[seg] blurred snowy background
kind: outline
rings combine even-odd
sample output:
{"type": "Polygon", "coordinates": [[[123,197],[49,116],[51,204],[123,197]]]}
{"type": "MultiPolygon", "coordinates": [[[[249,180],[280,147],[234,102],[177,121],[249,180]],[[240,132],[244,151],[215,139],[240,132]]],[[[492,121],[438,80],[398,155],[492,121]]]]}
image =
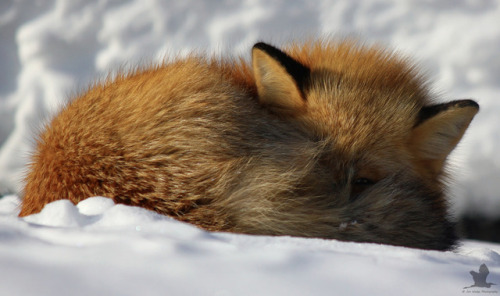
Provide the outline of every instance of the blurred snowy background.
{"type": "Polygon", "coordinates": [[[497,0],[344,0],[302,1],[280,0],[213,1],[177,0],[0,0],[0,197],[0,244],[0,295],[338,295],[449,295],[486,292],[498,293],[500,281],[500,245],[467,240],[454,252],[435,252],[388,246],[301,238],[253,236],[207,232],[143,209],[113,204],[111,200],[100,197],[88,199],[75,206],[64,200],[50,204],[39,214],[23,218],[17,218],[22,175],[36,134],[44,120],[53,115],[68,98],[109,73],[195,50],[211,53],[250,56],[250,48],[257,39],[276,43],[313,36],[356,36],[368,43],[378,42],[413,57],[427,72],[433,83],[432,88],[444,100],[474,98],[482,107],[458,148],[451,157],[451,168],[455,178],[450,187],[452,209],[469,236],[500,241],[500,102],[497,98],[500,94],[500,6],[497,0]],[[469,272],[484,263],[491,270],[487,281],[498,284],[490,289],[463,288],[474,284],[469,272]]]}
{"type": "MultiPolygon", "coordinates": [[[[462,142],[451,158],[451,169],[455,177],[450,187],[452,208],[457,217],[477,220],[481,218],[485,224],[500,220],[500,103],[500,2],[493,0],[445,0],[437,1],[417,0],[395,1],[384,0],[366,1],[340,0],[336,1],[274,1],[252,0],[241,1],[77,0],[1,0],[0,8],[0,194],[19,193],[23,171],[36,133],[45,119],[58,110],[59,106],[72,95],[108,73],[196,50],[212,53],[249,56],[251,45],[259,40],[280,44],[292,39],[301,39],[311,36],[356,36],[368,43],[378,42],[410,56],[426,70],[432,82],[433,89],[444,100],[472,98],[479,102],[481,109],[462,142]]],[[[468,232],[479,234],[480,229],[468,232]]]]}

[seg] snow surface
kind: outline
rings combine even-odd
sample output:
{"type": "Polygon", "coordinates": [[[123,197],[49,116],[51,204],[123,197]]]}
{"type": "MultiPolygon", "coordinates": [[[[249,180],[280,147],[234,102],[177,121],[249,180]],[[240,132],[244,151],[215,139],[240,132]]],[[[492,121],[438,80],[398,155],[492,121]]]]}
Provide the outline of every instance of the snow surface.
{"type": "Polygon", "coordinates": [[[494,0],[429,1],[417,0],[266,1],[262,0],[233,1],[77,0],[1,0],[0,5],[0,194],[9,194],[0,199],[0,295],[451,295],[473,292],[500,292],[500,245],[466,241],[456,252],[438,252],[379,245],[283,237],[262,237],[207,232],[139,208],[115,205],[108,199],[97,197],[86,200],[75,206],[66,201],[59,201],[49,205],[39,214],[17,219],[22,173],[33,144],[33,138],[43,123],[67,98],[110,73],[195,50],[203,50],[211,53],[249,56],[251,45],[258,40],[280,43],[294,38],[303,39],[312,35],[357,36],[368,43],[379,42],[414,58],[429,73],[435,92],[444,100],[475,98],[481,106],[481,111],[451,159],[455,179],[451,187],[453,211],[460,215],[464,213],[500,218],[500,100],[500,4],[494,0]],[[498,284],[490,289],[462,289],[473,284],[469,271],[478,269],[483,262],[490,268],[489,281],[498,284]]]}
{"type": "Polygon", "coordinates": [[[500,283],[500,245],[472,242],[467,242],[455,252],[426,251],[381,245],[344,242],[318,239],[254,236],[206,232],[195,227],[140,208],[114,204],[109,198],[95,197],[82,201],[76,207],[65,199],[50,204],[40,213],[21,219],[16,217],[19,198],[13,194],[0,199],[0,295],[456,295],[469,291],[499,293],[498,287],[462,289],[473,284],[469,271],[477,269],[484,262],[491,272],[487,282],[500,283]]]}

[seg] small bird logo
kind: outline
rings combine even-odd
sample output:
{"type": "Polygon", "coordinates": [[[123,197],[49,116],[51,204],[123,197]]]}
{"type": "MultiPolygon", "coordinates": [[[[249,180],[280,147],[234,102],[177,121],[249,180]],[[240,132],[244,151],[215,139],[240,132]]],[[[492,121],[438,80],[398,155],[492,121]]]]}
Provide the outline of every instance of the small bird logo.
{"type": "Polygon", "coordinates": [[[472,288],[474,287],[489,288],[493,285],[497,285],[495,284],[486,282],[486,279],[489,273],[489,271],[486,265],[482,264],[479,268],[479,273],[475,271],[469,271],[472,276],[474,281],[474,285],[468,287],[464,287],[464,289],[472,288]]]}

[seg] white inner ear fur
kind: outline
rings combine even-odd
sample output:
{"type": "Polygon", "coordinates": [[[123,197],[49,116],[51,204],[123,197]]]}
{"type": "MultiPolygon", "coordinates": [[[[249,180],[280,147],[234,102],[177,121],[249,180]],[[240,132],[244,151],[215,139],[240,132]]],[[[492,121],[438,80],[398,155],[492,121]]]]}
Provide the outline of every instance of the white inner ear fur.
{"type": "Polygon", "coordinates": [[[293,78],[280,63],[263,51],[259,49],[253,49],[253,66],[259,99],[262,104],[288,112],[297,110],[303,108],[305,103],[297,84],[293,78]]]}
{"type": "Polygon", "coordinates": [[[471,106],[452,108],[443,111],[428,119],[419,125],[413,130],[411,144],[416,148],[416,152],[419,158],[430,160],[438,160],[443,161],[455,147],[462,137],[476,113],[478,112],[478,108],[471,106]]]}

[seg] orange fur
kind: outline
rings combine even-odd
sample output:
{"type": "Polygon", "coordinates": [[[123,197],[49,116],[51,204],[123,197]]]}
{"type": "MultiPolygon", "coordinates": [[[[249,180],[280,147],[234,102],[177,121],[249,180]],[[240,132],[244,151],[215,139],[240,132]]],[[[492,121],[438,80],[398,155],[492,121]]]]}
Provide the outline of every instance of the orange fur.
{"type": "Polygon", "coordinates": [[[349,41],[337,43],[321,40],[302,44],[293,44],[282,51],[260,42],[253,48],[253,68],[242,59],[210,59],[194,56],[126,74],[94,86],[70,102],[48,125],[40,136],[26,180],[21,216],[37,213],[48,203],[60,199],[68,199],[75,203],[91,196],[107,196],[120,203],[144,207],[209,230],[274,235],[289,235],[384,243],[423,248],[446,249],[453,245],[454,237],[452,226],[447,217],[443,181],[443,169],[447,155],[459,141],[478,108],[473,101],[460,101],[434,106],[423,80],[406,60],[379,48],[366,48],[349,41]]]}

